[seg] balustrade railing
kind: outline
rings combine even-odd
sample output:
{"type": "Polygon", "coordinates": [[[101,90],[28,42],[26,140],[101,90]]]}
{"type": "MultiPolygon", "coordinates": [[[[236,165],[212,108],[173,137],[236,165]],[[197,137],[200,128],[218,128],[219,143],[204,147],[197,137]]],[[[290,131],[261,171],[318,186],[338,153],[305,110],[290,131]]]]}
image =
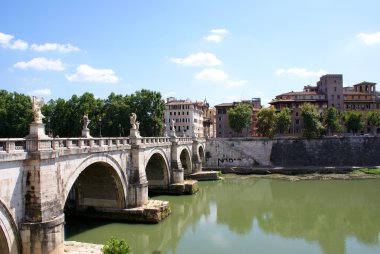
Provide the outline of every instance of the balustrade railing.
{"type": "Polygon", "coordinates": [[[0,139],[0,152],[7,152],[22,151],[26,149],[26,143],[25,139],[15,138],[11,138],[9,139],[0,139]]]}
{"type": "MultiPolygon", "coordinates": [[[[0,152],[7,152],[7,153],[31,150],[46,150],[53,149],[51,150],[70,149],[79,149],[85,147],[114,147],[130,145],[131,143],[129,137],[106,137],[102,138],[57,138],[39,139],[37,140],[20,138],[0,139],[0,152]]],[[[161,144],[170,143],[170,137],[139,137],[141,144],[161,144]]],[[[194,138],[190,137],[178,137],[178,141],[182,143],[185,142],[192,142],[194,138]]]]}
{"type": "Polygon", "coordinates": [[[47,150],[51,149],[55,150],[66,149],[70,149],[86,147],[102,147],[123,146],[131,144],[129,138],[125,137],[119,137],[117,138],[59,138],[32,140],[22,138],[0,139],[0,152],[6,152],[8,153],[20,151],[35,150],[47,150]]]}
{"type": "Polygon", "coordinates": [[[168,137],[142,137],[141,139],[141,143],[144,144],[153,144],[166,143],[170,142],[170,138],[168,137]]]}

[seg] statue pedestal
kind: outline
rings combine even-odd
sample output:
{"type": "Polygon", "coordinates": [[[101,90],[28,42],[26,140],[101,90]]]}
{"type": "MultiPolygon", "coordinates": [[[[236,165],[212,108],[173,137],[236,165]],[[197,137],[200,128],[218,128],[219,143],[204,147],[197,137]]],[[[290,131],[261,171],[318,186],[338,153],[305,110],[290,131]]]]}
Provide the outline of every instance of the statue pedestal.
{"type": "Polygon", "coordinates": [[[87,127],[86,129],[82,129],[82,137],[86,138],[90,138],[93,136],[90,135],[90,131],[87,127]]]}
{"type": "Polygon", "coordinates": [[[36,123],[34,122],[30,124],[30,128],[29,135],[28,134],[27,138],[32,139],[40,139],[49,138],[45,133],[45,125],[42,123],[36,123]]]}

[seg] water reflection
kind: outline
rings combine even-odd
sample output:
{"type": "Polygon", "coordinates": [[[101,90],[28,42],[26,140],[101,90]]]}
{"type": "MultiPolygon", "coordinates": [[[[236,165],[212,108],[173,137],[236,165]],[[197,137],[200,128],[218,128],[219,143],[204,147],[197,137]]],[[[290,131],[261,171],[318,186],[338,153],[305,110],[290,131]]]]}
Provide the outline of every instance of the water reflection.
{"type": "Polygon", "coordinates": [[[195,195],[175,197],[165,196],[159,198],[171,201],[172,215],[162,223],[155,225],[83,222],[68,221],[66,228],[66,239],[103,243],[112,235],[127,239],[135,253],[192,253],[196,252],[223,253],[250,253],[284,253],[288,250],[303,249],[310,253],[355,253],[346,246],[355,246],[355,250],[364,253],[379,253],[380,249],[379,239],[380,225],[380,180],[334,181],[304,181],[294,182],[270,180],[243,179],[234,177],[217,182],[200,183],[201,191],[195,195]]]}

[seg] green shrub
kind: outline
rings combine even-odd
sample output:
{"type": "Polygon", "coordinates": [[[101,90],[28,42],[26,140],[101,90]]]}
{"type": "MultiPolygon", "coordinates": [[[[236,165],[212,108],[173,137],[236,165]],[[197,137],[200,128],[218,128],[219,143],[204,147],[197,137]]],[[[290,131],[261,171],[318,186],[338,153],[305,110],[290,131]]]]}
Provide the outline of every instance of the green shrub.
{"type": "Polygon", "coordinates": [[[101,250],[103,254],[132,254],[132,252],[129,246],[126,242],[125,240],[116,238],[117,237],[111,237],[111,239],[106,242],[106,243],[101,250]]]}

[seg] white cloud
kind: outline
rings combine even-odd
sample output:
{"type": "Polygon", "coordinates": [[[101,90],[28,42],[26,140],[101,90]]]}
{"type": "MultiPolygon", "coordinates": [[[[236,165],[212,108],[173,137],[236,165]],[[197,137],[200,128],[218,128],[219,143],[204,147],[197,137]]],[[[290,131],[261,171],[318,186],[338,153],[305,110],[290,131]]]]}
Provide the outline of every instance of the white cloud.
{"type": "Polygon", "coordinates": [[[44,96],[51,95],[51,90],[49,89],[38,89],[36,90],[31,91],[30,90],[29,95],[34,96],[44,96]]]}
{"type": "Polygon", "coordinates": [[[364,41],[365,44],[370,45],[368,44],[373,44],[380,43],[380,32],[376,32],[376,33],[369,34],[365,33],[360,33],[356,36],[359,38],[364,41]]]}
{"type": "Polygon", "coordinates": [[[240,87],[246,85],[248,82],[245,80],[240,80],[236,81],[228,80],[227,83],[227,87],[240,87]]]}
{"type": "Polygon", "coordinates": [[[213,29],[209,32],[211,33],[207,36],[206,36],[202,38],[208,41],[219,42],[223,41],[222,40],[222,35],[229,33],[228,30],[224,29],[213,29]]]}
{"type": "Polygon", "coordinates": [[[312,77],[314,76],[319,77],[324,75],[327,74],[327,71],[323,70],[315,71],[308,70],[304,68],[289,68],[287,69],[278,69],[275,73],[276,75],[291,74],[295,75],[299,77],[312,77]]]}
{"type": "Polygon", "coordinates": [[[60,59],[55,60],[43,58],[44,57],[40,58],[35,58],[27,62],[21,61],[23,62],[18,62],[12,66],[15,68],[24,69],[32,69],[42,71],[48,71],[46,70],[55,71],[61,71],[65,70],[64,64],[62,63],[60,59]]]}
{"type": "Polygon", "coordinates": [[[50,51],[56,51],[65,53],[70,52],[76,52],[81,50],[77,47],[70,44],[66,44],[50,43],[46,43],[41,45],[33,44],[31,45],[31,49],[32,49],[39,52],[50,51]]]}
{"type": "Polygon", "coordinates": [[[228,80],[228,74],[227,74],[221,70],[215,69],[205,69],[195,75],[195,79],[197,80],[216,81],[224,81],[228,80]]]}
{"type": "Polygon", "coordinates": [[[8,45],[9,45],[10,41],[15,37],[12,35],[5,34],[0,32],[0,45],[4,47],[8,45]]]}
{"type": "Polygon", "coordinates": [[[170,58],[171,61],[178,64],[188,66],[212,66],[221,65],[222,63],[216,56],[215,54],[206,52],[199,52],[195,54],[191,54],[190,56],[183,58],[170,58]]]}
{"type": "Polygon", "coordinates": [[[88,65],[83,64],[79,66],[78,66],[76,70],[76,73],[72,75],[66,75],[66,77],[69,81],[74,82],[89,82],[110,83],[116,83],[120,80],[119,79],[115,74],[113,70],[109,69],[96,69],[88,65]]]}
{"type": "Polygon", "coordinates": [[[222,38],[221,39],[221,35],[216,34],[213,34],[209,35],[203,38],[206,40],[216,42],[221,42],[222,38]]]}
{"type": "Polygon", "coordinates": [[[28,47],[28,43],[22,40],[17,40],[15,41],[7,47],[11,48],[9,49],[20,50],[26,50],[28,47]]]}
{"type": "Polygon", "coordinates": [[[4,48],[8,48],[16,50],[24,50],[28,48],[28,43],[24,41],[20,40],[13,41],[14,36],[12,35],[1,33],[0,34],[0,45],[4,48]]]}

